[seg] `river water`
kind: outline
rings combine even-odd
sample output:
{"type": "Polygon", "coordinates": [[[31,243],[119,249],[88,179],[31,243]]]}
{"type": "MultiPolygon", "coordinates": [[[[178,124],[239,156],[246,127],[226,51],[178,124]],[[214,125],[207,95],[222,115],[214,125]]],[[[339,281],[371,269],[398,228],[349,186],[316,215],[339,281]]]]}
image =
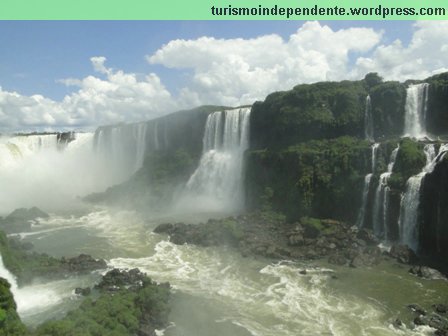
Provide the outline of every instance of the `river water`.
{"type": "MultiPolygon", "coordinates": [[[[412,303],[427,305],[438,302],[446,302],[447,282],[442,280],[432,281],[422,280],[408,274],[405,266],[384,263],[374,268],[355,269],[330,265],[324,261],[302,262],[283,261],[277,262],[260,258],[242,257],[237,251],[222,247],[199,247],[191,245],[178,246],[169,242],[167,237],[151,233],[158,223],[181,221],[194,223],[210,218],[210,214],[184,216],[180,214],[148,218],[131,211],[120,211],[104,208],[93,208],[75,215],[53,215],[34,226],[32,232],[20,234],[22,239],[33,243],[37,251],[56,256],[74,256],[84,252],[106,259],[110,267],[131,268],[137,267],[159,282],[170,282],[173,288],[171,326],[159,333],[169,336],[198,336],[261,335],[265,336],[302,335],[429,335],[432,331],[427,327],[395,329],[391,322],[398,317],[405,319],[410,316],[406,305],[412,303]],[[299,272],[304,269],[308,270],[305,276],[299,272]]],[[[80,303],[80,298],[73,294],[73,288],[91,285],[100,278],[100,273],[52,282],[39,281],[18,291],[19,313],[26,324],[34,326],[49,318],[59,317],[80,303]]]]}

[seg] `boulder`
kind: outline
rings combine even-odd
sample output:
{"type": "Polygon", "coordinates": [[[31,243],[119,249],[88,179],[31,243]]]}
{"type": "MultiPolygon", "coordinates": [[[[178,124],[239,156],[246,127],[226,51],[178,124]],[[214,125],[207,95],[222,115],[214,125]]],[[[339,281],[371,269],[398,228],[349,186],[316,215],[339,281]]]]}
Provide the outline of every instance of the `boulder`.
{"type": "Polygon", "coordinates": [[[404,245],[394,244],[391,248],[389,254],[392,258],[394,258],[400,262],[406,264],[415,264],[418,260],[418,258],[414,251],[411,249],[406,245],[404,245]]]}
{"type": "Polygon", "coordinates": [[[409,269],[409,273],[413,274],[419,277],[430,280],[435,280],[446,279],[446,278],[443,274],[436,270],[426,266],[413,266],[413,267],[409,269]]]}

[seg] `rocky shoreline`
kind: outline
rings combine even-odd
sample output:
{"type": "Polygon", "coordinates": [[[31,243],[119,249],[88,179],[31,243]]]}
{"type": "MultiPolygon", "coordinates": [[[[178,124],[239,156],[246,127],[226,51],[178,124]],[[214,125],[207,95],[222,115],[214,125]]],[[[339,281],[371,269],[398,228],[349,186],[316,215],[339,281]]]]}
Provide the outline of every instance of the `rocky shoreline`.
{"type": "MultiPolygon", "coordinates": [[[[155,233],[168,235],[172,243],[180,245],[187,243],[202,246],[229,246],[238,250],[243,256],[260,257],[276,260],[288,259],[305,261],[323,259],[334,265],[352,267],[369,267],[384,262],[395,262],[409,266],[409,273],[424,279],[447,279],[444,275],[436,270],[420,264],[420,260],[412,250],[404,245],[394,245],[387,249],[382,249],[378,247],[379,242],[370,230],[358,228],[339,221],[304,217],[294,223],[287,223],[280,215],[273,213],[254,212],[249,214],[217,220],[213,219],[201,224],[169,223],[161,224],[154,229],[155,233]]],[[[448,319],[446,314],[445,303],[434,303],[432,312],[426,311],[422,308],[414,309],[418,304],[411,304],[407,307],[414,312],[414,318],[410,322],[416,326],[426,325],[435,329],[435,335],[442,336],[448,335],[448,319]]],[[[393,324],[397,329],[403,324],[398,318],[393,324]]],[[[301,271],[306,274],[306,270],[301,271]]]]}

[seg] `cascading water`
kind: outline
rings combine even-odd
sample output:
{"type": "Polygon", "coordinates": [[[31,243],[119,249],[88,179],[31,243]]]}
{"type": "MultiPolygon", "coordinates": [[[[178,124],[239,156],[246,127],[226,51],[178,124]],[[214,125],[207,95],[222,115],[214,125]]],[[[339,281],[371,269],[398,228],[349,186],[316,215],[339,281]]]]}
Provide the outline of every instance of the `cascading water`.
{"type": "Polygon", "coordinates": [[[366,98],[365,109],[364,123],[365,129],[365,138],[370,141],[374,142],[374,135],[373,118],[372,114],[371,99],[369,94],[366,98]]]}
{"type": "Polygon", "coordinates": [[[357,222],[357,226],[360,227],[364,227],[365,223],[365,216],[370,188],[371,179],[375,171],[376,163],[377,150],[379,146],[379,143],[376,143],[371,146],[372,151],[371,160],[371,173],[367,174],[365,177],[364,182],[364,186],[362,196],[362,205],[358,215],[357,222]]]}
{"type": "Polygon", "coordinates": [[[426,119],[428,98],[428,94],[429,84],[425,83],[420,84],[410,85],[407,89],[406,94],[405,113],[404,136],[412,137],[417,139],[427,137],[426,128],[426,119]]]}
{"type": "Polygon", "coordinates": [[[389,239],[388,238],[388,231],[387,224],[389,201],[389,195],[390,189],[387,184],[388,180],[392,173],[395,162],[399,148],[399,145],[392,151],[387,170],[387,172],[382,173],[380,176],[378,186],[375,193],[374,203],[373,210],[373,228],[375,235],[379,236],[384,235],[385,240],[389,239]]]}
{"type": "Polygon", "coordinates": [[[137,123],[133,124],[101,127],[96,130],[94,138],[94,143],[95,151],[99,157],[106,162],[118,181],[123,181],[142,166],[146,151],[147,123],[137,123]]]}
{"type": "Polygon", "coordinates": [[[10,212],[16,208],[37,206],[49,211],[75,203],[78,196],[83,196],[89,193],[103,190],[109,186],[113,180],[109,173],[108,166],[100,161],[93,151],[93,133],[76,133],[70,135],[70,142],[63,138],[64,143],[58,142],[58,134],[16,136],[4,137],[0,138],[0,214],[10,212]]]}
{"type": "Polygon", "coordinates": [[[203,140],[203,153],[198,167],[188,180],[183,193],[179,201],[178,208],[184,209],[198,207],[209,210],[237,210],[242,207],[243,199],[243,193],[241,180],[243,171],[243,155],[249,144],[249,126],[250,108],[237,109],[211,113],[207,118],[203,140]]]}
{"type": "Polygon", "coordinates": [[[421,173],[414,176],[410,177],[406,183],[406,189],[401,201],[400,211],[399,226],[400,242],[407,245],[416,252],[418,250],[419,234],[419,221],[420,191],[422,182],[426,174],[431,173],[436,165],[445,155],[448,149],[448,145],[442,145],[439,150],[439,154],[435,156],[435,146],[431,144],[424,146],[424,152],[426,156],[426,164],[421,173]]]}

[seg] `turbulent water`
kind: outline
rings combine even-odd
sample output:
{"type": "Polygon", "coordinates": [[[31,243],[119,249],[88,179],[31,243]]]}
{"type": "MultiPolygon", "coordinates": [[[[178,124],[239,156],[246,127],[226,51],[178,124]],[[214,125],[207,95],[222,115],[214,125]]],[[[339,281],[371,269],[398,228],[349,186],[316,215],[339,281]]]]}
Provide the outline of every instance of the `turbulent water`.
{"type": "Polygon", "coordinates": [[[243,166],[243,155],[249,144],[249,126],[250,108],[242,108],[211,113],[207,118],[203,140],[203,151],[198,168],[189,179],[178,203],[178,208],[191,210],[206,209],[214,211],[230,210],[235,211],[242,209],[244,203],[242,186],[243,166]]]}
{"type": "Polygon", "coordinates": [[[428,98],[428,94],[429,84],[425,83],[420,84],[410,85],[407,89],[406,93],[405,114],[404,136],[408,136],[416,138],[422,138],[427,137],[426,128],[426,117],[428,98]]]}
{"type": "MultiPolygon", "coordinates": [[[[165,237],[151,233],[157,223],[177,220],[171,217],[143,218],[132,212],[98,208],[81,216],[52,216],[48,219],[40,220],[31,233],[22,234],[23,239],[34,243],[37,250],[58,256],[91,253],[107,259],[110,266],[129,268],[138,267],[158,282],[169,281],[173,287],[172,312],[169,319],[173,323],[163,334],[167,336],[196,336],[261,335],[265,336],[320,335],[425,335],[429,332],[428,328],[395,330],[391,325],[391,321],[398,316],[407,316],[405,304],[415,302],[424,303],[439,299],[437,293],[444,284],[441,280],[429,284],[407,274],[406,270],[386,267],[367,269],[336,268],[322,262],[302,263],[284,261],[275,263],[261,259],[243,258],[233,250],[213,247],[207,248],[190,245],[173,245],[165,237]],[[307,269],[307,275],[299,274],[302,269],[307,269]]],[[[50,283],[37,283],[19,290],[26,294],[40,295],[42,300],[36,297],[30,297],[19,305],[19,311],[26,324],[34,325],[48,318],[58,316],[79,303],[80,298],[73,294],[74,287],[90,285],[97,277],[81,277],[50,283]]],[[[191,218],[192,223],[206,218],[191,218]]]]}

